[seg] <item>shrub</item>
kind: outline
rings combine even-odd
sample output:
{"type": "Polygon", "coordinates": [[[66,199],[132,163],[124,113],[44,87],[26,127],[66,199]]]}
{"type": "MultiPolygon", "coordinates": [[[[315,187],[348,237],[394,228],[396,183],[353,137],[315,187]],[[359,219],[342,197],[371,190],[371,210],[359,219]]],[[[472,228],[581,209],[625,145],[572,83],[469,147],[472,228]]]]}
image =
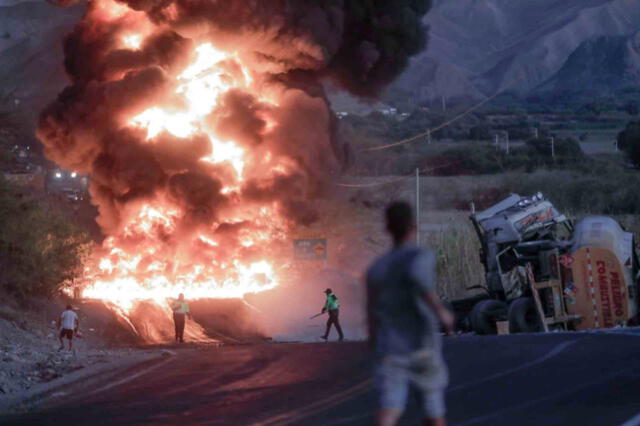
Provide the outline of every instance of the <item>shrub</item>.
{"type": "Polygon", "coordinates": [[[82,271],[83,258],[90,248],[88,236],[72,223],[58,210],[46,205],[42,201],[25,199],[12,187],[4,181],[0,181],[0,267],[3,272],[0,276],[0,285],[7,291],[21,298],[37,295],[49,296],[61,290],[65,284],[77,277],[82,271]]]}
{"type": "Polygon", "coordinates": [[[499,173],[511,170],[522,170],[530,172],[540,167],[549,167],[581,164],[586,160],[578,142],[572,139],[560,139],[555,142],[555,160],[552,155],[550,141],[545,139],[536,139],[528,142],[523,146],[513,147],[508,155],[503,149],[497,149],[491,144],[468,144],[447,150],[441,154],[451,162],[459,164],[458,169],[464,173],[453,173],[451,169],[446,169],[450,173],[440,173],[440,175],[467,174],[484,174],[499,173]]]}
{"type": "Polygon", "coordinates": [[[556,139],[552,150],[551,139],[533,139],[527,142],[526,145],[529,154],[538,165],[550,165],[554,163],[560,165],[567,165],[577,163],[584,160],[585,156],[578,141],[570,138],[565,139],[556,139]],[[555,160],[553,156],[553,151],[555,151],[555,160]]]}
{"type": "Polygon", "coordinates": [[[618,147],[628,155],[632,163],[640,167],[640,121],[636,121],[634,122],[629,122],[624,130],[619,133],[617,139],[618,143],[618,147]]]}
{"type": "Polygon", "coordinates": [[[640,185],[640,175],[619,168],[609,167],[596,167],[589,171],[560,171],[540,170],[529,175],[514,174],[505,180],[508,191],[525,195],[533,194],[540,191],[557,206],[556,207],[567,214],[577,214],[581,213],[613,215],[636,214],[640,213],[640,199],[637,195],[637,189],[640,185]]]}
{"type": "Polygon", "coordinates": [[[485,281],[484,276],[484,270],[479,257],[481,246],[477,236],[469,220],[465,217],[453,216],[455,219],[444,229],[422,233],[422,242],[435,249],[437,254],[438,290],[441,297],[450,300],[467,296],[469,292],[468,288],[483,285],[485,281]]]}

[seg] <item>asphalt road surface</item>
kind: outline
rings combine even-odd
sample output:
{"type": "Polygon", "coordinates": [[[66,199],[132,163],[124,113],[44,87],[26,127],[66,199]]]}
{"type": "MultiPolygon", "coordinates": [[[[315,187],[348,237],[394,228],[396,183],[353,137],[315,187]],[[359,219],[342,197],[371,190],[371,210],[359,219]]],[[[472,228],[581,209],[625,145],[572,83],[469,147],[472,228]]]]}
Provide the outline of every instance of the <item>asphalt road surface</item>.
{"type": "MultiPolygon", "coordinates": [[[[363,343],[319,343],[315,344],[270,344],[220,347],[194,347],[175,350],[175,355],[148,362],[132,369],[84,381],[60,390],[43,402],[38,411],[18,416],[0,418],[1,424],[58,425],[168,424],[235,425],[370,425],[373,420],[374,396],[369,378],[368,355],[363,343]]],[[[451,372],[451,384],[447,392],[448,418],[451,425],[525,426],[530,425],[620,425],[640,413],[640,335],[581,333],[492,337],[461,336],[447,339],[445,353],[451,372]]],[[[411,403],[401,424],[418,424],[419,411],[411,403]]]]}

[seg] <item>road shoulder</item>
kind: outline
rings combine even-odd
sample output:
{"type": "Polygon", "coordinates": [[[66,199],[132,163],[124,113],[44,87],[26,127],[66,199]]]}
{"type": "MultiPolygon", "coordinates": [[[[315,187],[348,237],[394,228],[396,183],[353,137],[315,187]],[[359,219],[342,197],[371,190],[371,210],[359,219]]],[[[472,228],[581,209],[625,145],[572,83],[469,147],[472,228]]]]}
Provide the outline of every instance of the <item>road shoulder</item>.
{"type": "Polygon", "coordinates": [[[88,392],[94,393],[116,381],[120,381],[127,377],[131,377],[142,371],[164,362],[175,355],[173,351],[162,349],[160,350],[132,350],[129,356],[112,360],[101,364],[87,367],[46,383],[39,384],[23,392],[7,396],[0,399],[0,415],[5,416],[26,413],[45,407],[57,405],[72,400],[75,396],[84,395],[88,392]]]}

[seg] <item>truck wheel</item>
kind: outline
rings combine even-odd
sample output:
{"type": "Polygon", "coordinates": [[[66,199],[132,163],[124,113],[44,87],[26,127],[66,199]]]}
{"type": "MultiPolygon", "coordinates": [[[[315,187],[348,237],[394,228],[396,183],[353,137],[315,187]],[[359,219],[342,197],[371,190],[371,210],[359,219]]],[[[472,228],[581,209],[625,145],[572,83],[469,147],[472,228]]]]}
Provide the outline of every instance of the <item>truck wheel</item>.
{"type": "Polygon", "coordinates": [[[529,297],[523,297],[513,300],[510,304],[508,310],[508,315],[509,329],[510,333],[527,333],[540,332],[543,328],[536,309],[534,300],[529,297]]]}
{"type": "Polygon", "coordinates": [[[496,321],[497,321],[505,317],[507,310],[507,306],[504,302],[492,299],[481,301],[474,306],[470,314],[471,327],[476,334],[485,335],[497,334],[497,330],[496,321]]]}

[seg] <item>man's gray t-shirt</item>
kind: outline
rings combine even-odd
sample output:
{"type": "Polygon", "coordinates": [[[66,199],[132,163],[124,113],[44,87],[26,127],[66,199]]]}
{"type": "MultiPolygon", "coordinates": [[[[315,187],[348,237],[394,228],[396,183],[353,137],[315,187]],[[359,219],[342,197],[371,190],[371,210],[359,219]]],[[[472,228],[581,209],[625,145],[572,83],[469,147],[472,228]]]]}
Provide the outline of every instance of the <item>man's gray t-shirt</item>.
{"type": "Polygon", "coordinates": [[[440,350],[441,344],[438,323],[433,313],[423,300],[423,293],[436,290],[436,256],[432,250],[408,246],[394,248],[374,262],[367,272],[366,280],[368,300],[368,312],[375,324],[375,350],[379,355],[394,354],[405,354],[424,349],[440,350]]]}

